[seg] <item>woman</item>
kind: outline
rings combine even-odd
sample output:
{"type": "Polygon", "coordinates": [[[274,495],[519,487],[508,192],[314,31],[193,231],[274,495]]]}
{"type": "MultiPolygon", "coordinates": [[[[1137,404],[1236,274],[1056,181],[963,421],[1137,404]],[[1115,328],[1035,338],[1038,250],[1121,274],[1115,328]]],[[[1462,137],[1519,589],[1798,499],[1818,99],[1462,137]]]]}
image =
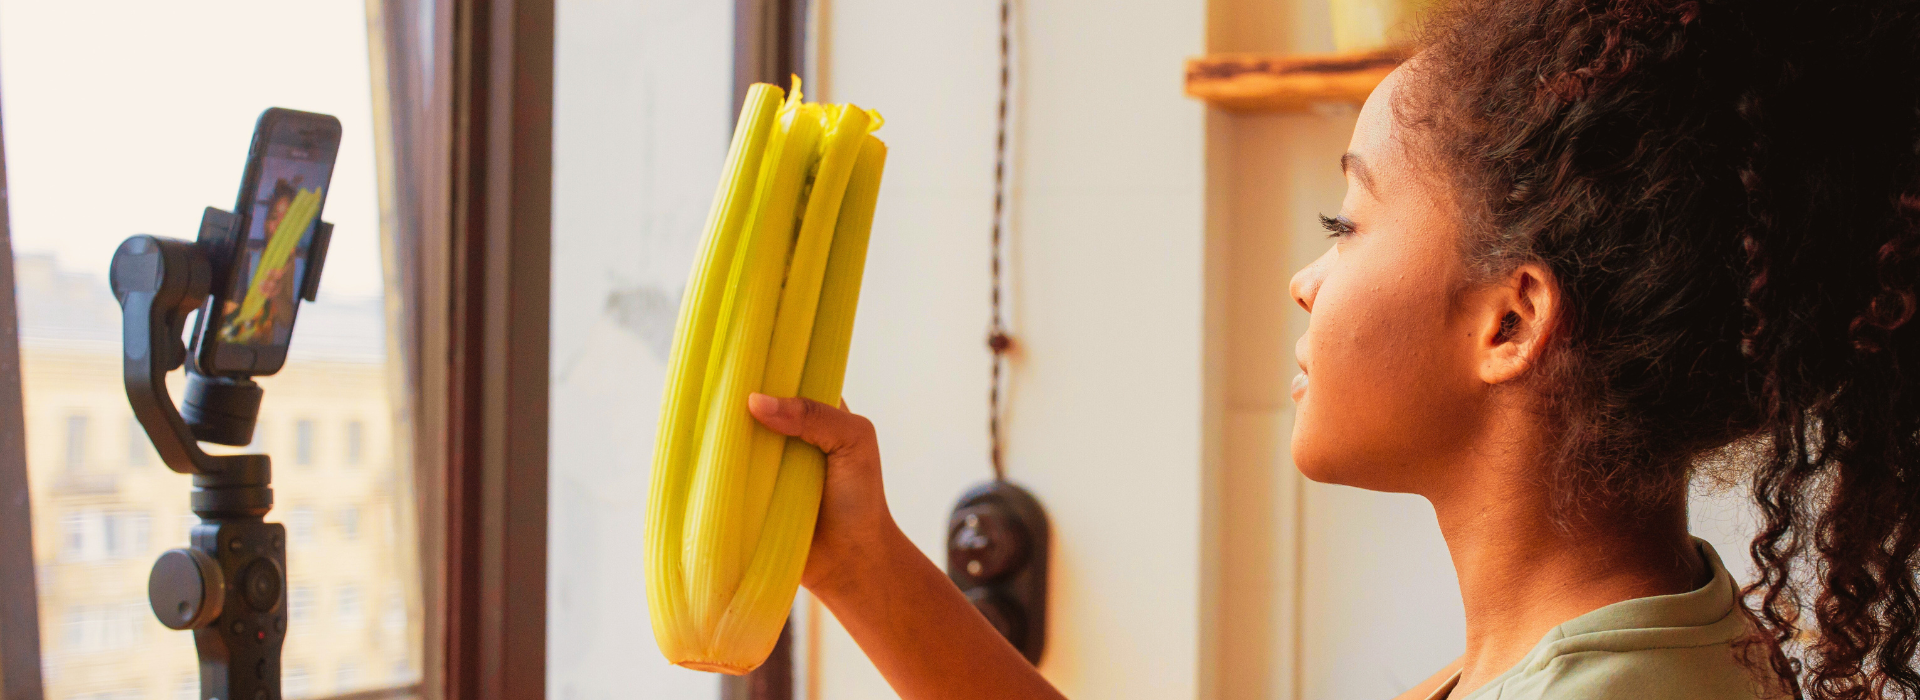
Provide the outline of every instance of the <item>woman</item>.
{"type": "MultiPolygon", "coordinates": [[[[1313,480],[1424,496],[1433,504],[1457,570],[1466,613],[1465,654],[1402,698],[1867,698],[1917,695],[1915,553],[1920,544],[1920,332],[1913,321],[1920,234],[1920,12],[1916,3],[1736,0],[1463,0],[1435,19],[1421,52],[1368,98],[1342,165],[1350,185],[1327,252],[1293,278],[1292,294],[1312,319],[1299,344],[1293,460],[1313,480]],[[1750,553],[1761,578],[1738,592],[1712,548],[1687,534],[1686,485],[1705,471],[1748,481],[1763,519],[1750,553]]],[[[805,580],[904,698],[1058,698],[894,527],[882,496],[877,443],[865,419],[828,406],[755,395],[749,407],[767,426],[814,443],[830,455],[827,491],[805,580]]]]}

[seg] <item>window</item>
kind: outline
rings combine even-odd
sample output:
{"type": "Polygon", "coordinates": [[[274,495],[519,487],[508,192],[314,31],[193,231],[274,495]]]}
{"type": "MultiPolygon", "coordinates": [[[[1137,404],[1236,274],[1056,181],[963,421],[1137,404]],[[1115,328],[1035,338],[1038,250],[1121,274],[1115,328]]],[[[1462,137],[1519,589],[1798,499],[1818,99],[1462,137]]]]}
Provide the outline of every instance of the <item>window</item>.
{"type": "Polygon", "coordinates": [[[309,506],[297,506],[288,511],[286,526],[289,532],[289,542],[292,547],[305,547],[313,545],[316,540],[316,515],[314,509],[309,506]]]}
{"type": "Polygon", "coordinates": [[[149,517],[145,512],[131,511],[101,511],[90,514],[100,520],[96,530],[100,535],[99,557],[107,559],[120,559],[136,557],[147,553],[150,527],[149,517]]]}
{"type": "Polygon", "coordinates": [[[357,420],[352,420],[345,425],[345,463],[351,466],[358,466],[362,464],[364,444],[364,422],[357,420]]]}
{"type": "MultiPolygon", "coordinates": [[[[288,631],[284,686],[294,696],[330,692],[344,659],[358,663],[360,682],[385,683],[389,662],[420,672],[422,612],[409,596],[400,634],[331,639],[335,592],[349,583],[366,593],[419,588],[412,466],[379,457],[380,445],[412,434],[391,428],[400,396],[389,389],[399,357],[388,357],[387,292],[380,254],[382,233],[366,3],[161,3],[115,0],[82,3],[0,0],[0,100],[24,401],[37,576],[47,700],[102,699],[135,687],[149,700],[172,698],[178,682],[198,694],[191,633],[165,630],[142,607],[155,546],[185,546],[198,518],[186,513],[190,480],[155,470],[163,465],[129,412],[122,374],[120,310],[108,287],[110,253],[128,236],[142,232],[192,241],[204,206],[231,208],[255,119],[268,105],[332,114],[341,120],[343,137],[321,217],[335,226],[317,301],[302,302],[285,367],[259,381],[265,392],[250,446],[231,450],[270,453],[277,504],[265,519],[288,526],[288,604],[301,623],[288,631]],[[69,637],[84,649],[131,645],[82,659],[66,655],[69,637]],[[360,468],[339,472],[306,467],[355,460],[360,468]],[[288,54],[285,28],[299,27],[299,51],[288,54]],[[343,436],[334,416],[357,419],[360,427],[343,436]],[[366,536],[367,528],[392,526],[397,537],[366,536]],[[351,509],[353,524],[333,519],[351,509]]],[[[360,605],[370,626],[382,600],[363,592],[360,605]]],[[[178,370],[168,378],[176,403],[184,398],[178,370]]]]}
{"type": "Polygon", "coordinates": [[[109,514],[108,532],[111,533],[107,549],[109,558],[130,558],[146,556],[149,552],[151,527],[149,514],[144,511],[125,511],[109,514]]]}
{"type": "Polygon", "coordinates": [[[358,662],[351,660],[342,660],[336,670],[334,688],[335,693],[349,692],[359,688],[360,682],[360,668],[358,662]]]}
{"type": "Polygon", "coordinates": [[[340,587],[336,604],[337,622],[341,627],[352,629],[361,626],[365,622],[360,589],[357,585],[348,584],[340,587]]]}
{"type": "Polygon", "coordinates": [[[88,434],[88,415],[76,413],[68,415],[65,422],[65,466],[68,471],[75,472],[84,470],[86,465],[88,434]]]}
{"type": "Polygon", "coordinates": [[[139,557],[149,554],[151,535],[151,516],[145,511],[87,509],[69,513],[61,518],[61,560],[73,562],[89,562],[139,557]]]}
{"type": "Polygon", "coordinates": [[[157,461],[152,444],[142,425],[134,417],[129,417],[127,422],[128,428],[127,454],[128,458],[128,465],[134,467],[142,467],[147,466],[157,461]]]}
{"type": "Polygon", "coordinates": [[[311,678],[304,664],[286,664],[283,660],[282,689],[284,697],[291,699],[304,698],[309,697],[312,692],[311,678]]]}
{"type": "Polygon", "coordinates": [[[84,559],[88,539],[85,529],[87,524],[85,515],[81,513],[69,513],[61,517],[61,559],[68,561],[79,561],[84,559]]]}
{"type": "Polygon", "coordinates": [[[316,603],[316,595],[314,589],[310,586],[297,586],[290,589],[288,599],[290,623],[296,625],[302,625],[310,622],[316,603]]]}
{"type": "Polygon", "coordinates": [[[301,466],[312,466],[314,462],[314,438],[315,426],[313,421],[309,419],[302,419],[295,422],[295,463],[301,466]]]}
{"type": "Polygon", "coordinates": [[[404,633],[407,617],[405,599],[398,591],[388,594],[384,610],[381,616],[381,625],[382,631],[389,635],[398,635],[404,633]]]}
{"type": "Polygon", "coordinates": [[[360,528],[360,509],[356,506],[348,506],[341,510],[338,516],[338,522],[342,538],[348,541],[358,540],[360,528]]]}
{"type": "Polygon", "coordinates": [[[145,601],[129,601],[108,605],[83,605],[70,607],[64,615],[62,649],[75,653],[94,653],[134,648],[139,645],[150,612],[145,601]]]}

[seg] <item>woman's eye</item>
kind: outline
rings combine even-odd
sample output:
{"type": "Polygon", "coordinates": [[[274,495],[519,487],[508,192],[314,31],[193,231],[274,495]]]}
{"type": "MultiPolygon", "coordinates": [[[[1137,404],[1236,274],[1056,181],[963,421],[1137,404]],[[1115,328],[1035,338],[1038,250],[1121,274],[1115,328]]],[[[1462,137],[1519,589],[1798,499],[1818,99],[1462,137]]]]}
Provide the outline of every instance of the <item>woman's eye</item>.
{"type": "Polygon", "coordinates": [[[1329,232],[1329,237],[1338,239],[1355,233],[1354,223],[1344,217],[1329,217],[1323,214],[1319,216],[1320,225],[1329,232]]]}

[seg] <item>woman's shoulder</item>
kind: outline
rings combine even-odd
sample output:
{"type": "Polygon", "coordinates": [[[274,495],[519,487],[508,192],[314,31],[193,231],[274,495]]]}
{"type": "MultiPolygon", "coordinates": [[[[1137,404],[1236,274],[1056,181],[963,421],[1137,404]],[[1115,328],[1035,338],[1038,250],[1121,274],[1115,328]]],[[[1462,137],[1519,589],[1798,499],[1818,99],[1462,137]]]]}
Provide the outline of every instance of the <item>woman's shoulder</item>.
{"type": "Polygon", "coordinates": [[[1732,644],[1714,644],[1698,646],[1650,647],[1625,650],[1596,649],[1563,653],[1532,673],[1519,674],[1500,683],[1497,691],[1483,697],[1511,700],[1756,700],[1766,697],[1761,683],[1738,659],[1732,644]]]}

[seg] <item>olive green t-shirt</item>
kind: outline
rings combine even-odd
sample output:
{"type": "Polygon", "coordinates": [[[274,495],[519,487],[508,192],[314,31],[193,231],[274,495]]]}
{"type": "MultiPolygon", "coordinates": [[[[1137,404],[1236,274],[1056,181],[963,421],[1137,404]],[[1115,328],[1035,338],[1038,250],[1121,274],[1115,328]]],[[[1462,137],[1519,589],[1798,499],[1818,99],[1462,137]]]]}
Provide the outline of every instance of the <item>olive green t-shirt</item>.
{"type": "Polygon", "coordinates": [[[1712,546],[1696,538],[1694,543],[1713,570],[1713,579],[1692,592],[1627,600],[1597,609],[1553,628],[1520,662],[1487,684],[1463,696],[1450,696],[1459,678],[1458,672],[1431,695],[1429,700],[1751,700],[1763,697],[1753,676],[1736,658],[1733,644],[1749,631],[1747,618],[1736,610],[1734,582],[1712,546]]]}

